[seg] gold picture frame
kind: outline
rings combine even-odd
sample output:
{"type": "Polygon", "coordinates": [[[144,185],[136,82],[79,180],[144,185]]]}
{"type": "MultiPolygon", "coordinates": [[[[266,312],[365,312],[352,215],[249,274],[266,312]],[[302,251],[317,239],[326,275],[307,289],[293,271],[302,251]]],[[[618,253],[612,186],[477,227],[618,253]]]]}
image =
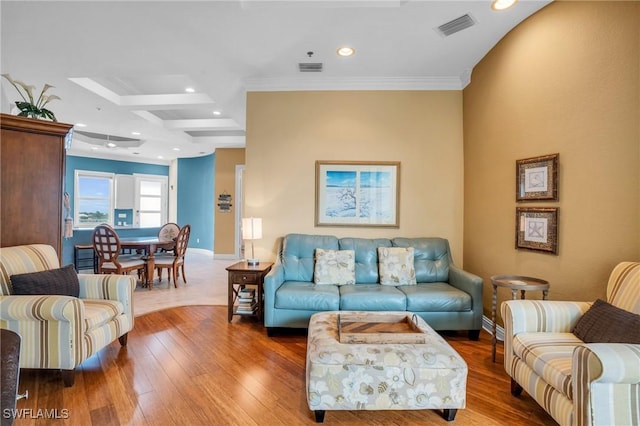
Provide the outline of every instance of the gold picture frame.
{"type": "Polygon", "coordinates": [[[385,227],[399,228],[399,208],[400,162],[388,161],[373,162],[369,161],[316,161],[315,226],[385,227]]]}
{"type": "Polygon", "coordinates": [[[516,207],[516,249],[524,249],[557,254],[558,248],[558,208],[516,207]]]}
{"type": "Polygon", "coordinates": [[[517,160],[516,161],[516,201],[539,201],[543,200],[554,201],[558,201],[558,171],[559,153],[517,160]]]}

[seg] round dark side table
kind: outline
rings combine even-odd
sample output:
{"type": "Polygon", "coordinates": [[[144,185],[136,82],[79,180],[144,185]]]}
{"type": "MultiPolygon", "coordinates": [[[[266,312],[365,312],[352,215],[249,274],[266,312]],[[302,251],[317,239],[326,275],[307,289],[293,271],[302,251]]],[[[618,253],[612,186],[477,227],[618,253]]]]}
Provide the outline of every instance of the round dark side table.
{"type": "Polygon", "coordinates": [[[517,292],[520,291],[521,295],[521,299],[525,299],[525,291],[542,291],[542,299],[546,301],[550,284],[546,281],[542,279],[524,276],[512,275],[493,275],[491,279],[493,289],[492,304],[492,361],[495,362],[496,354],[496,342],[497,344],[496,332],[497,326],[496,322],[497,310],[497,291],[498,287],[503,287],[511,289],[512,295],[512,299],[517,299],[517,292]]]}

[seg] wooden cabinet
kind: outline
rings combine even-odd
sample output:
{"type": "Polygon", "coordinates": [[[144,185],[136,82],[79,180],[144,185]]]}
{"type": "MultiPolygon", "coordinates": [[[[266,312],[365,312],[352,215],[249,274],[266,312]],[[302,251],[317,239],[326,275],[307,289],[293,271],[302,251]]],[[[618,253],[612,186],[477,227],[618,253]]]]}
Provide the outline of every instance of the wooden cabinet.
{"type": "Polygon", "coordinates": [[[37,243],[52,245],[56,250],[60,259],[62,256],[63,218],[63,201],[65,170],[65,141],[73,125],[26,118],[4,114],[0,114],[0,187],[0,247],[37,243]]]}

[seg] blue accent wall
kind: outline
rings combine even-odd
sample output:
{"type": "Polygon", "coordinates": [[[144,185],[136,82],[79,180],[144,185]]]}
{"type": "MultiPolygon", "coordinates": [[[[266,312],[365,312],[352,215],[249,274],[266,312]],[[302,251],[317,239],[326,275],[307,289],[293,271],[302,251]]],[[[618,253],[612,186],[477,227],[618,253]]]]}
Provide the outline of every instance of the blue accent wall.
{"type": "MultiPolygon", "coordinates": [[[[71,212],[74,212],[73,199],[75,179],[75,170],[83,170],[114,173],[119,174],[147,174],[169,176],[169,166],[158,165],[143,163],[98,159],[74,156],[66,156],[66,170],[65,191],[71,195],[71,212]]],[[[63,246],[62,261],[63,265],[73,263],[73,248],[75,244],[91,244],[92,230],[74,230],[73,237],[68,239],[63,239],[63,246]]],[[[140,228],[122,229],[118,228],[118,234],[124,237],[157,236],[159,228],[140,228]]]]}
{"type": "Polygon", "coordinates": [[[177,216],[179,225],[190,224],[192,229],[188,246],[213,251],[214,219],[214,187],[215,165],[215,153],[207,156],[192,158],[179,159],[177,177],[178,184],[177,195],[177,216]]]}

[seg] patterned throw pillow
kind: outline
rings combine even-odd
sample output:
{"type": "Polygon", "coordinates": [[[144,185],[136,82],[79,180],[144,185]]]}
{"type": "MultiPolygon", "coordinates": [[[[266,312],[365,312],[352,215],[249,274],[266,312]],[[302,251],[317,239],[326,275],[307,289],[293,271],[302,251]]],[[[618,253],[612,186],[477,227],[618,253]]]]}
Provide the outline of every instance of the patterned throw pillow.
{"type": "Polygon", "coordinates": [[[414,263],[414,247],[378,247],[378,253],[380,284],[385,285],[417,285],[414,263]]]}
{"type": "Polygon", "coordinates": [[[332,284],[336,285],[355,284],[355,250],[326,250],[317,248],[315,252],[314,284],[332,284]]]}
{"type": "Polygon", "coordinates": [[[77,274],[74,268],[74,265],[70,264],[61,268],[29,273],[11,275],[10,279],[14,295],[63,295],[79,297],[79,282],[77,274]]]}

